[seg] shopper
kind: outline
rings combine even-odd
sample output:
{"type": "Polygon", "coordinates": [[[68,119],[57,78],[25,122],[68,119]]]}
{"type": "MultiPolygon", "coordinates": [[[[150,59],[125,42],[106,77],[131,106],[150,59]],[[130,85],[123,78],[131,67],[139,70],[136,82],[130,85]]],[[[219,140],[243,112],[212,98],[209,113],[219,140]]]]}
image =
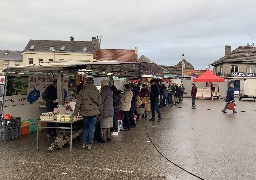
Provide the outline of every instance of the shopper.
{"type": "Polygon", "coordinates": [[[131,126],[130,127],[129,112],[131,107],[131,103],[133,96],[133,92],[132,92],[129,84],[125,84],[124,87],[124,94],[122,98],[121,99],[121,109],[123,113],[123,129],[126,131],[130,130],[131,126]]]}
{"type": "Polygon", "coordinates": [[[113,85],[112,84],[111,89],[113,92],[113,103],[114,109],[113,124],[113,134],[114,132],[116,136],[117,135],[118,129],[118,113],[120,112],[121,106],[121,91],[116,88],[117,87],[113,85]]]}
{"type": "MultiPolygon", "coordinates": [[[[55,107],[56,109],[58,104],[57,99],[57,80],[53,80],[53,83],[45,89],[45,90],[42,94],[42,98],[45,102],[46,103],[45,105],[48,113],[49,112],[53,112],[55,107]]],[[[47,128],[47,137],[49,138],[56,137],[56,128],[52,128],[55,127],[56,127],[56,124],[54,123],[47,123],[47,127],[51,127],[51,128],[47,128]]]]}
{"type": "Polygon", "coordinates": [[[141,99],[142,103],[142,107],[145,107],[145,112],[142,116],[142,119],[145,119],[143,118],[147,119],[149,107],[148,109],[149,105],[150,99],[150,93],[146,84],[143,84],[141,89],[139,93],[139,95],[141,99]]]}
{"type": "MultiPolygon", "coordinates": [[[[226,110],[228,108],[228,104],[230,103],[234,103],[235,102],[234,99],[234,84],[230,84],[230,87],[228,88],[226,97],[225,101],[226,103],[223,110],[222,111],[223,113],[227,113],[226,110]]],[[[237,113],[237,110],[236,112],[234,107],[233,112],[233,113],[237,113]]]]}
{"type": "Polygon", "coordinates": [[[83,133],[82,142],[83,144],[82,148],[85,149],[91,150],[93,142],[95,127],[97,119],[97,117],[102,111],[102,100],[99,92],[97,88],[94,84],[94,81],[92,77],[86,77],[86,83],[77,96],[77,100],[74,112],[74,119],[76,119],[79,111],[79,115],[83,117],[84,126],[83,133]]]}
{"type": "Polygon", "coordinates": [[[107,80],[103,79],[101,82],[101,92],[100,92],[102,100],[103,108],[103,110],[101,114],[100,127],[102,131],[102,138],[101,142],[104,143],[108,142],[106,141],[111,141],[111,137],[110,128],[114,127],[113,126],[114,107],[113,106],[113,93],[109,85],[109,83],[107,80]]]}
{"type": "Polygon", "coordinates": [[[191,94],[192,100],[192,107],[196,107],[195,100],[196,100],[197,88],[194,82],[192,84],[191,94]]]}
{"type": "Polygon", "coordinates": [[[161,115],[159,107],[159,95],[160,95],[158,87],[156,83],[156,81],[157,80],[153,79],[150,81],[151,85],[150,98],[151,103],[152,119],[151,117],[150,121],[155,121],[155,110],[157,111],[158,115],[158,121],[162,120],[161,119],[161,115]]]}

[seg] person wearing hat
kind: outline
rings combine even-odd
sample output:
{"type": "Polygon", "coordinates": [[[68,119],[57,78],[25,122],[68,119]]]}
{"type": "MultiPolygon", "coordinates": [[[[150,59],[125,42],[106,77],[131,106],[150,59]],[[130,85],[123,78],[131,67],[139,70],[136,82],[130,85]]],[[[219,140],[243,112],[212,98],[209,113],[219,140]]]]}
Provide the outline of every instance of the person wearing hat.
{"type": "Polygon", "coordinates": [[[77,96],[77,99],[74,112],[73,114],[75,120],[77,117],[79,111],[79,115],[83,117],[84,127],[83,126],[82,147],[84,149],[91,150],[92,148],[93,141],[95,129],[95,127],[97,120],[97,116],[101,115],[102,109],[102,99],[100,94],[97,88],[94,84],[94,82],[93,77],[89,76],[85,79],[86,83],[83,89],[81,89],[77,96]]]}
{"type": "Polygon", "coordinates": [[[159,96],[160,94],[159,89],[156,83],[156,80],[154,79],[153,78],[150,82],[151,86],[150,97],[151,104],[152,118],[151,117],[150,121],[155,121],[155,110],[157,111],[158,115],[158,121],[162,120],[161,119],[161,115],[159,107],[159,96]]]}
{"type": "Polygon", "coordinates": [[[192,98],[192,107],[195,107],[196,106],[195,101],[196,100],[197,88],[194,82],[192,82],[191,96],[192,98]]]}
{"type": "MultiPolygon", "coordinates": [[[[229,88],[228,88],[226,97],[225,101],[226,103],[223,110],[222,111],[223,113],[227,113],[226,109],[228,108],[228,104],[231,102],[234,102],[234,84],[230,84],[229,88]]],[[[237,113],[237,110],[236,112],[234,108],[233,110],[233,113],[237,113]]]]}

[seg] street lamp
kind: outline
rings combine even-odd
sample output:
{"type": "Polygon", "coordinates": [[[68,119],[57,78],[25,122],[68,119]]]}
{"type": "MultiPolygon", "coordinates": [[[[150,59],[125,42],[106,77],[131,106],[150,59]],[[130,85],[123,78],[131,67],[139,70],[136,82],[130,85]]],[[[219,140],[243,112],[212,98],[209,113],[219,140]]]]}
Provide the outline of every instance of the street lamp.
{"type": "Polygon", "coordinates": [[[185,54],[182,54],[181,66],[182,68],[182,77],[183,79],[184,71],[184,58],[185,54]]]}

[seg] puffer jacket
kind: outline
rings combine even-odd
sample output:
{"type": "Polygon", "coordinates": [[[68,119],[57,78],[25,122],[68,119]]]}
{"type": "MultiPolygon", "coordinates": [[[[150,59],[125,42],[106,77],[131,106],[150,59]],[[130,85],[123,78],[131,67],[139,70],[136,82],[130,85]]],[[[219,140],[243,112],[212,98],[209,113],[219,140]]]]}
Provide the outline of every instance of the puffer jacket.
{"type": "Polygon", "coordinates": [[[124,111],[129,111],[131,107],[131,103],[133,96],[133,92],[130,90],[126,90],[122,98],[121,99],[121,110],[124,111]]]}
{"type": "Polygon", "coordinates": [[[234,101],[234,88],[230,88],[232,87],[228,88],[227,93],[226,100],[225,101],[227,102],[234,101]]]}
{"type": "Polygon", "coordinates": [[[113,94],[111,88],[108,86],[103,86],[100,93],[102,98],[103,110],[101,114],[101,116],[102,118],[113,117],[114,113],[113,100],[113,94]]]}
{"type": "Polygon", "coordinates": [[[91,84],[86,84],[83,89],[81,89],[77,96],[76,107],[75,105],[74,115],[77,115],[79,110],[80,110],[80,115],[86,117],[90,116],[94,116],[99,115],[102,111],[102,99],[98,90],[95,85],[91,84]]]}

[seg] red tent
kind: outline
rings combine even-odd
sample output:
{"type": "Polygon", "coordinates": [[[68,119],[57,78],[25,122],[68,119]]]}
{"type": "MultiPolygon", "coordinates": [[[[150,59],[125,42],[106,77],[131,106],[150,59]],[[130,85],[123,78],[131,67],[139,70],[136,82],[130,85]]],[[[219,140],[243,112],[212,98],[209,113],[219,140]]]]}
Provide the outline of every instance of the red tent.
{"type": "Polygon", "coordinates": [[[221,78],[213,74],[214,73],[210,70],[206,70],[206,72],[201,75],[197,78],[194,78],[194,82],[225,82],[225,79],[223,78],[221,78]]]}

